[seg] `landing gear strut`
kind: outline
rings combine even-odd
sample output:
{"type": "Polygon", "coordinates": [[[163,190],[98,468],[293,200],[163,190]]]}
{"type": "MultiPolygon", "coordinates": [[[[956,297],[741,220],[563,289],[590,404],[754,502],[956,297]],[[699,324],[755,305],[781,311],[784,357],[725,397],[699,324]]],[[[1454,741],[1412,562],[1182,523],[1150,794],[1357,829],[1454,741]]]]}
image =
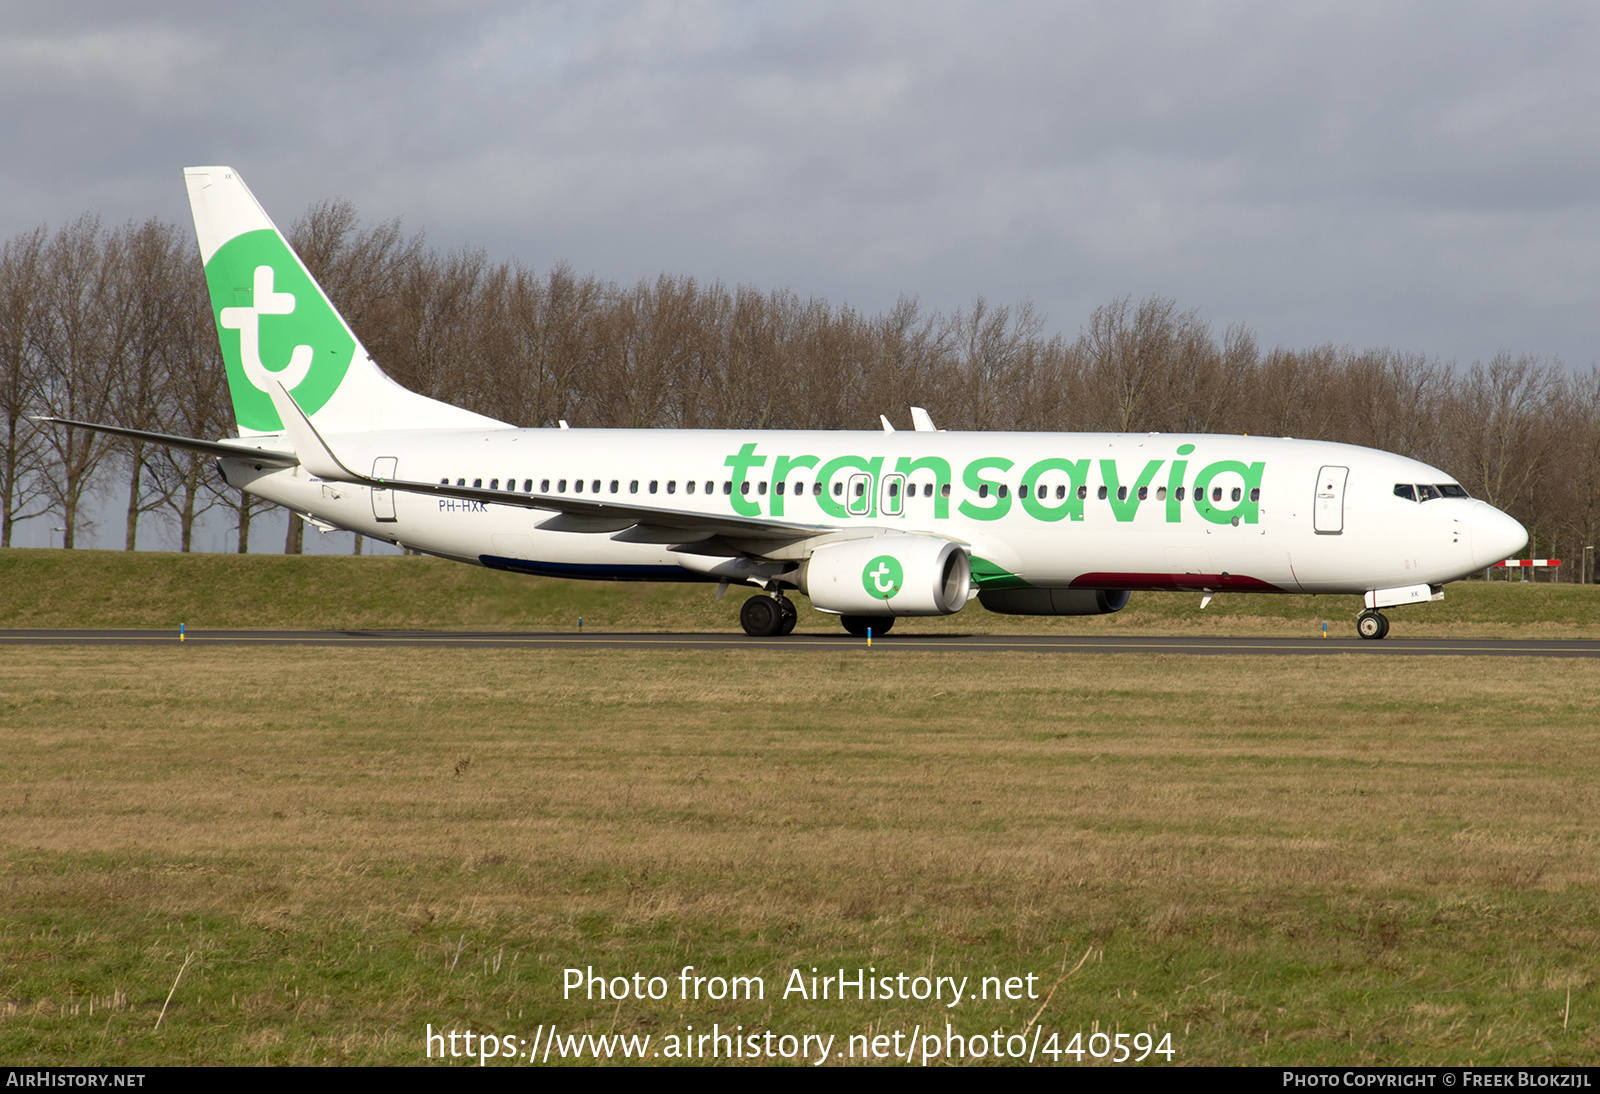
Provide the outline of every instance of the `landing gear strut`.
{"type": "Polygon", "coordinates": [[[1384,615],[1375,611],[1367,611],[1360,615],[1357,622],[1358,635],[1363,639],[1378,640],[1385,638],[1389,630],[1389,621],[1384,615]]]}
{"type": "Polygon", "coordinates": [[[770,637],[790,634],[796,625],[798,613],[792,602],[781,595],[769,595],[764,593],[748,598],[741,607],[740,616],[741,625],[747,635],[754,637],[770,637]]]}

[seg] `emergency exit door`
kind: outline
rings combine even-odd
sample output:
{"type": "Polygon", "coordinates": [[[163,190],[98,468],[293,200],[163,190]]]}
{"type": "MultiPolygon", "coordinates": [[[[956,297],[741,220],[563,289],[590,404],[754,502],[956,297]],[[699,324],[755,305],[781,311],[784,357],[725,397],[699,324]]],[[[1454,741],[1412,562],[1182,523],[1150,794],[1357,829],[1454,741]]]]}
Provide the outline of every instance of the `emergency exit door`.
{"type": "MultiPolygon", "coordinates": [[[[397,521],[393,491],[384,488],[372,487],[371,492],[372,506],[375,519],[381,522],[393,522],[397,521]]],[[[392,480],[397,477],[397,457],[381,457],[374,460],[372,478],[383,480],[392,480]]]]}
{"type": "Polygon", "coordinates": [[[1320,535],[1341,535],[1343,528],[1343,508],[1348,468],[1341,466],[1323,466],[1318,473],[1314,503],[1314,531],[1320,535]]]}

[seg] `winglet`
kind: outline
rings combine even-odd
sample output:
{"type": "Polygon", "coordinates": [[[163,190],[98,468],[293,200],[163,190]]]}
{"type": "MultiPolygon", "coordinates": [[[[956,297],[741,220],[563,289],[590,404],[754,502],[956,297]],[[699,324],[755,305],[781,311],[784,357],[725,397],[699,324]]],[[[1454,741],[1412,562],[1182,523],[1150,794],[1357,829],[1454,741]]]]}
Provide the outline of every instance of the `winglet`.
{"type": "Polygon", "coordinates": [[[921,407],[914,406],[910,408],[915,430],[918,431],[933,432],[937,430],[928,411],[921,407]]]}
{"type": "Polygon", "coordinates": [[[333,481],[359,482],[366,481],[345,467],[327,445],[298,404],[281,383],[272,383],[268,393],[301,464],[311,474],[323,479],[333,481]]]}

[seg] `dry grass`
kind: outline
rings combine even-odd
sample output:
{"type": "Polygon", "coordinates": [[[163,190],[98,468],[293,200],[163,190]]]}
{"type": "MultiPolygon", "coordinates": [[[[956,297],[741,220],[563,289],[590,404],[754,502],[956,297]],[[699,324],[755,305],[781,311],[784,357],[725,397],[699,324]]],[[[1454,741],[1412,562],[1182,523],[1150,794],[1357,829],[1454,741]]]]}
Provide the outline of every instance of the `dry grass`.
{"type": "MultiPolygon", "coordinates": [[[[5,650],[0,699],[8,762],[0,780],[6,984],[0,1050],[13,1062],[417,1060],[424,1023],[510,1032],[546,1022],[661,1033],[716,1020],[841,1034],[945,1020],[926,1004],[582,1004],[559,999],[560,970],[570,965],[669,974],[681,966],[764,975],[773,994],[793,967],[1055,975],[1090,948],[1094,956],[1053,1001],[1046,1026],[1173,1030],[1180,1062],[1542,1062],[1596,1059],[1595,978],[1600,682],[1583,662],[1446,659],[1246,659],[869,653],[858,647],[838,656],[422,650],[5,650]],[[150,1029],[180,964],[195,953],[159,1035],[150,1029]]],[[[973,1028],[1020,1027],[1037,1004],[987,1004],[958,1013],[973,1028]]]]}

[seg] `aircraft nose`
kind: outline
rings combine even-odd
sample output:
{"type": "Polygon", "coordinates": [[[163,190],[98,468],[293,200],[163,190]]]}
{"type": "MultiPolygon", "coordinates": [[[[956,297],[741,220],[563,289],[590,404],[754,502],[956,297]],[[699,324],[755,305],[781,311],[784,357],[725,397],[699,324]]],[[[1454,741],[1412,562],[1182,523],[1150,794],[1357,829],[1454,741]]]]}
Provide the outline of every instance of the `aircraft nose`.
{"type": "Polygon", "coordinates": [[[1513,556],[1527,545],[1529,539],[1527,531],[1516,519],[1484,502],[1479,502],[1474,506],[1469,517],[1471,536],[1471,551],[1475,567],[1481,569],[1513,556]]]}

